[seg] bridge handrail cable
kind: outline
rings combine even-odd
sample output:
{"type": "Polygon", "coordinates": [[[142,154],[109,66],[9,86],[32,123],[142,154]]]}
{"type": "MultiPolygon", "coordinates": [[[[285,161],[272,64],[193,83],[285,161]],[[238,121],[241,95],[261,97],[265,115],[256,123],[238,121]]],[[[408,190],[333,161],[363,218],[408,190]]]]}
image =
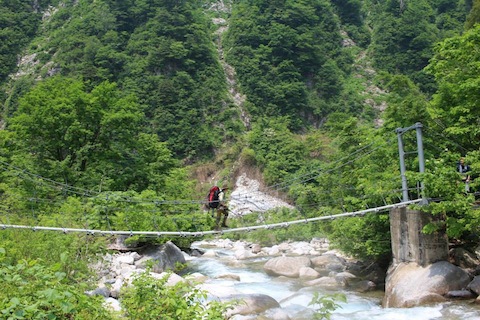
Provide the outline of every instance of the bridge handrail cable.
{"type": "Polygon", "coordinates": [[[57,231],[65,233],[86,233],[92,235],[125,235],[127,236],[140,235],[156,237],[163,236],[178,236],[182,237],[187,236],[197,237],[199,236],[238,232],[247,232],[262,229],[269,229],[285,227],[289,227],[290,225],[301,224],[325,220],[330,220],[338,218],[362,215],[369,213],[376,213],[385,211],[393,208],[404,207],[408,205],[418,203],[422,201],[422,199],[417,199],[404,202],[352,212],[308,218],[271,224],[266,224],[235,228],[220,230],[213,230],[189,232],[181,231],[128,231],[106,230],[56,227],[19,225],[5,224],[0,224],[0,229],[5,229],[9,228],[16,229],[28,229],[34,231],[57,231]]]}

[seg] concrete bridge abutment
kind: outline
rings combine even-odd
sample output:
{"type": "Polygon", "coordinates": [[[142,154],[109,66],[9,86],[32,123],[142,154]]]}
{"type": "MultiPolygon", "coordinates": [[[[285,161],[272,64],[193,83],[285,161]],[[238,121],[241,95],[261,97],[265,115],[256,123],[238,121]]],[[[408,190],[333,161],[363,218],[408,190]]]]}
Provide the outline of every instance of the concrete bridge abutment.
{"type": "Polygon", "coordinates": [[[402,308],[447,301],[449,293],[465,289],[470,283],[471,277],[466,271],[448,262],[449,258],[448,245],[444,215],[433,215],[404,207],[390,210],[390,223],[392,242],[393,259],[388,271],[385,283],[385,293],[382,304],[386,308],[402,308]],[[431,222],[441,226],[435,232],[427,234],[422,232],[424,227],[431,222]]]}
{"type": "Polygon", "coordinates": [[[414,262],[421,266],[425,266],[439,261],[448,260],[448,239],[445,232],[445,228],[440,228],[436,231],[430,234],[426,234],[422,231],[425,226],[430,223],[437,223],[444,227],[445,223],[443,215],[433,215],[417,210],[412,210],[406,207],[392,209],[390,212],[390,219],[391,239],[393,258],[392,265],[414,262]]]}

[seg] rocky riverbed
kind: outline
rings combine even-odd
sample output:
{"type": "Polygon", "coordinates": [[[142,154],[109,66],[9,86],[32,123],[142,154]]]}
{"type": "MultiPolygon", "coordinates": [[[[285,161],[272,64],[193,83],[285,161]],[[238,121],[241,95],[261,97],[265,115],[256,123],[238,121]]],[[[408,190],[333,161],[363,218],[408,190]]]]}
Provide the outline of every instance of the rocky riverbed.
{"type": "Polygon", "coordinates": [[[208,293],[209,300],[232,301],[244,301],[227,314],[227,318],[235,320],[266,319],[282,319],[291,320],[312,319],[314,311],[309,305],[314,292],[328,294],[334,292],[342,292],[348,296],[349,302],[332,319],[386,319],[395,313],[395,319],[423,320],[428,319],[471,319],[480,320],[480,307],[476,304],[480,282],[479,278],[464,270],[444,262],[424,268],[417,266],[411,276],[416,278],[408,283],[409,288],[406,292],[410,302],[419,292],[424,303],[425,291],[434,290],[425,296],[436,298],[425,305],[412,303],[406,308],[383,308],[385,272],[380,268],[345,256],[334,250],[330,250],[326,239],[313,239],[309,242],[286,242],[265,248],[255,243],[218,238],[213,240],[204,240],[193,243],[192,247],[184,252],[170,242],[160,246],[144,248],[136,251],[111,253],[104,256],[102,260],[93,266],[98,275],[97,289],[86,293],[90,295],[103,295],[108,308],[121,312],[121,288],[130,284],[135,274],[145,272],[147,265],[152,266],[151,275],[156,278],[168,276],[167,286],[183,281],[208,293]],[[455,284],[457,280],[451,279],[446,282],[440,278],[442,270],[453,270],[461,275],[466,287],[460,290],[448,291],[448,282],[455,284]],[[167,272],[174,269],[178,262],[188,266],[179,274],[167,272]],[[428,281],[432,269],[435,273],[435,279],[428,281]],[[418,279],[418,274],[426,276],[418,279]],[[416,286],[417,282],[424,285],[416,286]]]}
{"type": "MultiPolygon", "coordinates": [[[[286,319],[290,319],[287,312],[282,310],[279,303],[274,297],[257,293],[247,294],[234,289],[231,282],[241,283],[243,279],[236,273],[218,273],[219,269],[214,266],[203,273],[193,270],[189,266],[194,265],[196,260],[201,259],[221,260],[230,265],[240,265],[255,262],[265,276],[286,280],[292,278],[300,280],[301,287],[335,289],[349,288],[363,292],[370,291],[383,286],[384,273],[376,266],[368,266],[356,260],[347,258],[335,251],[329,250],[326,239],[314,239],[309,242],[287,242],[269,247],[263,247],[257,244],[226,239],[216,240],[195,242],[187,254],[170,242],[158,247],[152,247],[133,252],[121,252],[104,256],[103,260],[94,266],[99,276],[98,288],[87,293],[105,296],[107,305],[116,310],[121,310],[121,287],[129,284],[134,275],[145,271],[148,261],[154,261],[151,272],[154,277],[170,276],[168,284],[172,285],[180,281],[189,281],[208,293],[210,298],[223,301],[242,300],[247,303],[230,311],[228,315],[231,319],[240,316],[276,313],[274,317],[269,316],[265,319],[278,319],[280,314],[284,314],[286,319]],[[187,263],[187,269],[179,275],[165,272],[174,268],[177,263],[187,263]],[[216,283],[220,279],[226,280],[231,284],[223,286],[216,283]]],[[[311,315],[312,311],[305,308],[304,312],[311,315]]]]}

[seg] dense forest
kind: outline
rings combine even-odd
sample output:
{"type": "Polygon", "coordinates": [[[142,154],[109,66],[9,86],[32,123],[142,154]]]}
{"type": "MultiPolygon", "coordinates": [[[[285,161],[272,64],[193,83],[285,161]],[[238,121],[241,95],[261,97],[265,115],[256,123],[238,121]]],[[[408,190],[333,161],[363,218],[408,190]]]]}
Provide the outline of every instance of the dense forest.
{"type": "MultiPolygon", "coordinates": [[[[262,219],[282,221],[364,209],[397,202],[402,195],[396,129],[422,123],[427,172],[418,175],[418,160],[414,155],[405,159],[411,197],[422,195],[434,200],[421,208],[429,213],[445,215],[445,225],[431,225],[426,232],[445,227],[450,238],[466,245],[479,242],[480,213],[472,207],[478,182],[471,182],[471,192],[466,194],[455,167],[460,157],[465,157],[474,178],[480,171],[480,32],[480,0],[202,0],[191,1],[141,0],[52,0],[40,1],[0,0],[0,223],[114,230],[210,230],[215,223],[200,204],[208,189],[205,177],[216,176],[219,182],[232,186],[243,171],[259,171],[266,189],[283,194],[297,209],[267,213],[262,219]],[[426,189],[418,190],[420,180],[426,189]]],[[[64,285],[88,280],[87,257],[103,249],[106,238],[55,234],[6,229],[0,232],[0,262],[3,269],[20,261],[40,261],[43,256],[51,257],[47,263],[37,262],[46,276],[51,268],[65,273],[64,285]]],[[[334,245],[356,257],[389,263],[390,255],[388,214],[373,214],[367,216],[296,227],[267,234],[259,232],[248,235],[263,242],[328,236],[334,245]]],[[[404,133],[405,149],[416,150],[415,134],[404,133]]],[[[180,246],[188,246],[190,239],[160,238],[152,241],[172,240],[180,246]]],[[[78,298],[76,304],[94,311],[93,305],[78,298]]],[[[255,222],[254,214],[240,223],[255,222]]]]}

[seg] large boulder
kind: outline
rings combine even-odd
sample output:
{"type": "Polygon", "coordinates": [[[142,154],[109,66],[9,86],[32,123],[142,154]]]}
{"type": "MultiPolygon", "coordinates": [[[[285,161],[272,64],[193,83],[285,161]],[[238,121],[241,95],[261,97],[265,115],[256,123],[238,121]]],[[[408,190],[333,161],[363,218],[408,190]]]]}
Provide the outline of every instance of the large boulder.
{"type": "Polygon", "coordinates": [[[449,252],[449,256],[454,261],[450,261],[452,262],[456,265],[460,266],[461,268],[468,269],[474,269],[478,266],[480,262],[474,254],[463,248],[452,248],[449,252]]]}
{"type": "Polygon", "coordinates": [[[264,266],[264,270],[268,275],[275,276],[284,276],[292,278],[298,278],[300,274],[300,270],[305,267],[311,267],[311,262],[310,258],[301,256],[297,257],[288,257],[282,256],[280,257],[273,258],[266,262],[264,266]]]}
{"type": "Polygon", "coordinates": [[[186,262],[185,258],[181,250],[173,243],[169,241],[164,244],[157,246],[148,247],[140,252],[143,257],[140,261],[136,264],[138,268],[144,268],[148,264],[147,261],[150,260],[154,260],[152,271],[156,273],[160,273],[164,272],[168,270],[176,270],[179,264],[185,264],[186,262]]]}
{"type": "Polygon", "coordinates": [[[252,251],[243,247],[239,248],[237,248],[234,253],[235,258],[238,260],[245,260],[257,256],[252,251]]]}
{"type": "Polygon", "coordinates": [[[267,295],[263,294],[234,294],[222,299],[223,301],[227,301],[234,302],[235,305],[233,309],[229,309],[227,312],[227,317],[229,318],[234,315],[244,315],[259,314],[266,311],[270,309],[279,308],[280,304],[273,298],[267,295]]]}
{"type": "Polygon", "coordinates": [[[468,284],[467,289],[475,293],[475,294],[480,296],[480,276],[475,276],[473,280],[468,284]]]}
{"type": "Polygon", "coordinates": [[[313,266],[317,269],[323,269],[329,271],[341,272],[345,270],[346,263],[345,259],[338,256],[334,254],[323,254],[323,255],[315,257],[311,259],[313,266]]]}
{"type": "Polygon", "coordinates": [[[468,285],[470,281],[470,277],[467,272],[456,266],[446,261],[440,261],[423,267],[415,263],[402,263],[398,265],[390,271],[387,277],[385,293],[383,304],[384,307],[400,308],[405,307],[412,307],[425,304],[445,301],[445,296],[451,291],[460,290],[468,285]]]}

